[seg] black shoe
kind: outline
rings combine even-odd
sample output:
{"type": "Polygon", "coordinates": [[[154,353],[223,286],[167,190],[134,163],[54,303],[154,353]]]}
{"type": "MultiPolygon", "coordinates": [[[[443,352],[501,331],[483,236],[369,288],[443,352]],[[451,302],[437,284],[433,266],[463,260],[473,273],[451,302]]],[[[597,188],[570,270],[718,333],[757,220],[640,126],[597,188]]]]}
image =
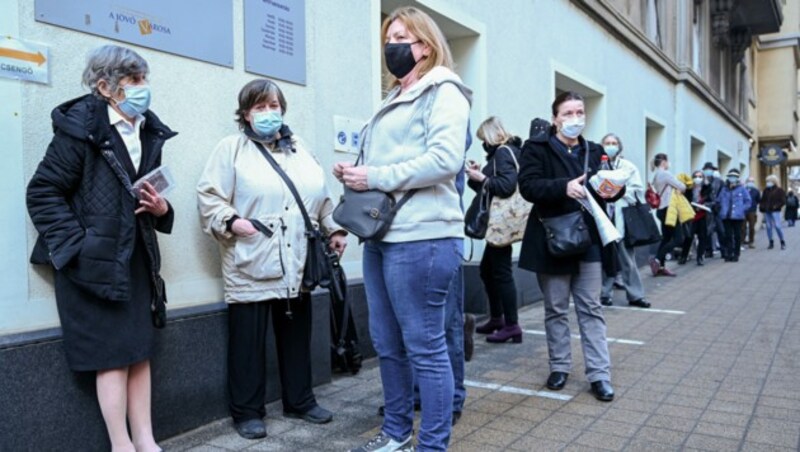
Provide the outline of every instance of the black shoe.
{"type": "Polygon", "coordinates": [[[234,424],[235,429],[240,436],[246,439],[257,439],[266,437],[267,435],[266,427],[264,421],[260,419],[251,419],[243,421],[234,424]]]}
{"type": "Polygon", "coordinates": [[[303,419],[308,422],[316,424],[323,424],[331,422],[333,418],[333,414],[329,411],[317,405],[303,413],[299,413],[288,411],[284,411],[284,416],[286,417],[303,419]]]}
{"type": "Polygon", "coordinates": [[[786,249],[786,245],[785,241],[781,241],[781,250],[785,250],[786,249]]]}
{"type": "Polygon", "coordinates": [[[704,266],[704,258],[701,256],[697,258],[697,265],[700,266],[704,266]]]}
{"type": "Polygon", "coordinates": [[[569,374],[564,372],[551,372],[547,380],[546,385],[548,389],[555,390],[560,390],[564,388],[567,382],[569,374]]]}
{"type": "Polygon", "coordinates": [[[474,340],[473,336],[475,331],[475,319],[474,315],[470,314],[465,314],[464,319],[464,360],[467,362],[471,361],[473,355],[474,349],[474,340]]]}
{"type": "MultiPolygon", "coordinates": [[[[380,416],[384,416],[385,412],[385,406],[380,406],[377,414],[380,416]]],[[[415,401],[414,406],[414,410],[417,411],[421,411],[421,403],[415,401]]]]}
{"type": "Polygon", "coordinates": [[[687,262],[687,257],[681,256],[680,258],[679,256],[678,263],[680,265],[685,265],[687,262]]]}
{"type": "Polygon", "coordinates": [[[771,240],[770,239],[768,249],[773,249],[774,247],[774,242],[775,241],[771,240]]]}
{"type": "Polygon", "coordinates": [[[631,306],[642,308],[650,308],[651,304],[652,303],[650,303],[644,299],[641,299],[637,300],[630,301],[627,303],[631,306]]]}
{"type": "Polygon", "coordinates": [[[459,421],[461,417],[462,413],[457,411],[454,411],[452,414],[452,426],[455,426],[459,421]]]}
{"type": "Polygon", "coordinates": [[[614,391],[612,387],[608,381],[602,380],[601,381],[591,382],[591,391],[595,398],[601,401],[612,401],[614,397],[614,391]]]}
{"type": "Polygon", "coordinates": [[[613,302],[611,298],[609,297],[601,297],[600,300],[601,305],[606,306],[612,306],[613,304],[613,302]]]}
{"type": "Polygon", "coordinates": [[[713,258],[713,251],[709,251],[705,253],[705,258],[709,258],[709,259],[713,258]]]}

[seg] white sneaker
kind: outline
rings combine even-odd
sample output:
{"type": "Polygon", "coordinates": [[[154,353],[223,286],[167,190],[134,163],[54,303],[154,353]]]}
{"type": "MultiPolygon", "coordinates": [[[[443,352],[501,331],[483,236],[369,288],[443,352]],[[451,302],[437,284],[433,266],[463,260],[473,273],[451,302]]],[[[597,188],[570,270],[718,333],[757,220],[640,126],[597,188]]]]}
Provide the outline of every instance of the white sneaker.
{"type": "Polygon", "coordinates": [[[364,445],[358,448],[349,450],[349,452],[414,452],[413,439],[413,434],[401,442],[397,442],[383,432],[381,431],[364,445]]]}

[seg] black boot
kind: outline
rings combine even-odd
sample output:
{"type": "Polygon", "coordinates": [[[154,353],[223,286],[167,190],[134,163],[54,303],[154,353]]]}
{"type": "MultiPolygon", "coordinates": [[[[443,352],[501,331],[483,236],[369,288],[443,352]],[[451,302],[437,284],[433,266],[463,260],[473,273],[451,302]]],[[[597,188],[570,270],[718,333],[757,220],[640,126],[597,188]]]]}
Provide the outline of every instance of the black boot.
{"type": "Polygon", "coordinates": [[[781,250],[785,250],[786,249],[786,245],[785,241],[781,240],[781,250]]]}
{"type": "Polygon", "coordinates": [[[770,239],[768,249],[773,249],[774,247],[774,242],[775,241],[771,240],[770,239]]]}

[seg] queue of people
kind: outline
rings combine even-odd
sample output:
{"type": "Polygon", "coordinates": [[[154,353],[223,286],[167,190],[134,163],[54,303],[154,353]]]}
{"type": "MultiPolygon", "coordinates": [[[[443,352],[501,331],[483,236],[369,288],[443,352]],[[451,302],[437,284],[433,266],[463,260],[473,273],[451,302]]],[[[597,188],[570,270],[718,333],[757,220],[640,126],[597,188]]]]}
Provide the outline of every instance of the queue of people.
{"type": "MultiPolygon", "coordinates": [[[[610,306],[617,274],[631,306],[649,309],[633,246],[606,238],[607,221],[624,237],[626,208],[641,204],[646,189],[637,166],[623,157],[622,138],[610,132],[597,144],[581,135],[588,119],[583,98],[576,92],[561,92],[552,103],[550,123],[524,142],[491,116],[477,130],[487,162],[464,161],[472,93],[455,73],[448,43],[434,20],[419,9],[404,6],[386,17],[382,24],[385,64],[393,78],[391,90],[363,129],[359,162],[336,162],[331,173],[351,192],[379,191],[405,200],[380,238],[365,240],[362,259],[371,337],[378,356],[384,400],[382,429],[356,451],[442,450],[446,449],[464,403],[464,350],[454,345],[452,330],[463,328],[462,263],[464,226],[461,176],[476,193],[503,200],[517,194],[533,205],[518,238],[499,246],[487,245],[479,269],[489,302],[490,319],[476,328],[491,343],[522,343],[523,332],[518,320],[511,243],[522,240],[519,267],[535,272],[543,294],[550,376],[544,384],[553,391],[565,388],[572,367],[569,303],[574,300],[587,378],[594,396],[605,403],[614,399],[603,306],[610,306]],[[606,171],[622,171],[624,182],[610,192],[589,183],[606,171]],[[581,237],[555,237],[551,225],[567,221],[583,232],[581,237]],[[415,405],[422,411],[416,443],[413,428],[415,405]]],[[[40,234],[31,261],[54,267],[56,300],[70,369],[96,373],[97,397],[113,451],[160,451],[152,432],[150,364],[157,328],[164,326],[157,307],[164,290],[156,232],[170,233],[174,219],[173,207],[143,176],[160,165],[162,146],[176,134],[150,110],[149,65],[136,51],[109,44],[90,53],[82,81],[91,93],[60,105],[52,113],[55,135],[27,188],[28,213],[40,234]]],[[[311,381],[311,288],[304,283],[309,250],[309,224],[326,238],[330,251],[343,254],[349,233],[333,219],[334,203],[324,177],[326,171],[302,139],[284,121],[289,103],[277,83],[259,78],[240,88],[235,133],[218,141],[195,187],[201,229],[219,245],[228,317],[228,377],[229,411],[238,435],[250,439],[265,437],[266,333],[270,316],[276,336],[283,414],[313,423],[331,423],[335,414],[316,403],[311,381]]],[[[667,154],[657,154],[651,190],[659,194],[655,214],[661,225],[661,239],[650,265],[654,276],[676,276],[665,264],[677,231],[686,224],[679,263],[683,265],[697,236],[697,265],[702,265],[716,233],[726,261],[738,261],[742,244],[753,246],[755,209],[763,212],[771,249],[774,230],[786,249],[779,213],[785,205],[790,228],[796,219],[798,202],[793,192],[786,196],[774,176],[767,177],[767,188],[760,194],[752,181],[742,186],[739,171],[731,170],[722,184],[710,163],[687,179],[672,175],[667,154]]]]}

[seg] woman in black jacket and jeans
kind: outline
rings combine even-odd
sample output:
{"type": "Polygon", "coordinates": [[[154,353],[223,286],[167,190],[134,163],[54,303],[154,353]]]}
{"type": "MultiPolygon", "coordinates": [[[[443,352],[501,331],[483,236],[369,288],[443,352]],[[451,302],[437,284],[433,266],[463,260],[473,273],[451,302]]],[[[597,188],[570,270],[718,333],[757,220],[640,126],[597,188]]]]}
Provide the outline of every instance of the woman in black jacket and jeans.
{"type": "MultiPolygon", "coordinates": [[[[606,326],[600,301],[603,269],[608,274],[616,274],[618,268],[613,244],[603,247],[594,218],[584,210],[578,200],[586,198],[586,188],[602,208],[606,208],[606,200],[592,190],[589,183],[584,189],[584,181],[598,171],[604,151],[601,146],[587,141],[581,135],[585,122],[585,111],[582,95],[572,92],[563,92],[552,103],[552,126],[549,131],[531,136],[523,146],[519,179],[519,188],[523,197],[534,204],[527,224],[520,257],[520,267],[537,273],[538,281],[544,295],[545,325],[551,373],[547,381],[547,387],[553,390],[564,389],[571,366],[571,340],[568,317],[569,300],[572,295],[579,325],[587,378],[591,384],[592,393],[599,401],[611,401],[615,393],[610,383],[610,359],[606,337],[606,326]],[[568,257],[558,257],[551,254],[547,247],[546,231],[541,220],[573,213],[581,210],[592,240],[590,248],[582,254],[568,257]],[[584,173],[584,163],[588,151],[588,173],[584,173]]],[[[624,195],[624,188],[608,201],[615,201],[624,195]]]]}
{"type": "MultiPolygon", "coordinates": [[[[512,262],[512,246],[493,247],[487,243],[483,255],[480,266],[480,274],[488,297],[491,318],[484,324],[477,327],[476,332],[487,335],[487,342],[502,343],[511,340],[515,343],[522,343],[522,331],[518,323],[516,289],[513,277],[512,262]]],[[[485,189],[491,197],[508,198],[516,192],[521,139],[507,132],[498,118],[490,117],[478,127],[477,136],[483,143],[483,147],[486,152],[487,162],[481,171],[478,162],[470,161],[466,172],[469,178],[469,186],[479,195],[485,189]]],[[[477,202],[480,196],[476,196],[473,202],[477,202]]]]}

